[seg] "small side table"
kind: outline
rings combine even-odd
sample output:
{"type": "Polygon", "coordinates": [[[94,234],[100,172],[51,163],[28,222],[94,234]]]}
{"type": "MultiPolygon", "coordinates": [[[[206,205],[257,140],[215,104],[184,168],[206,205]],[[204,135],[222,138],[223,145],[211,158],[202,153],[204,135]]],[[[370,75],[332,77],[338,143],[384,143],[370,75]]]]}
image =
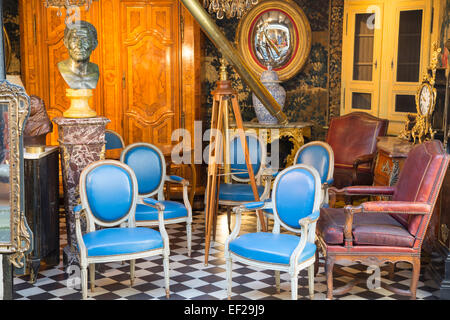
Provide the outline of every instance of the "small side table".
{"type": "Polygon", "coordinates": [[[58,265],[60,260],[59,221],[59,148],[56,146],[46,146],[44,152],[36,153],[30,153],[24,152],[24,169],[25,191],[25,214],[29,225],[33,233],[33,250],[30,257],[31,266],[30,281],[35,283],[42,259],[48,265],[58,265]]]}

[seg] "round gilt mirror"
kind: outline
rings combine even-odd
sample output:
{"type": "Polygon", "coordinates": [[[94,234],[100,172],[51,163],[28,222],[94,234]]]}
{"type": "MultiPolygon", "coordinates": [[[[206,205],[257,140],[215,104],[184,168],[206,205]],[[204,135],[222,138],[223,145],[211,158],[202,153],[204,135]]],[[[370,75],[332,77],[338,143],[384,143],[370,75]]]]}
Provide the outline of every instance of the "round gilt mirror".
{"type": "Polygon", "coordinates": [[[273,1],[268,0],[262,2],[252,9],[240,22],[237,31],[237,47],[241,54],[248,63],[250,68],[259,76],[269,66],[278,73],[280,80],[284,81],[289,79],[296,75],[303,67],[308,57],[311,47],[311,30],[308,19],[301,8],[294,2],[289,0],[273,1]]]}

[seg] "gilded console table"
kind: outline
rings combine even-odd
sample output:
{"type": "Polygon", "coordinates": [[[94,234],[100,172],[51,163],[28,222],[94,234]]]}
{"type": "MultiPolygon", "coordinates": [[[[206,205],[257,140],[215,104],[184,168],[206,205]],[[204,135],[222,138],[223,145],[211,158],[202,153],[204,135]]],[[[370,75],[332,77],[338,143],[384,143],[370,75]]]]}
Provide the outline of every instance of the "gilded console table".
{"type": "MultiPolygon", "coordinates": [[[[244,122],[244,128],[250,130],[254,130],[256,134],[262,138],[267,143],[271,143],[276,140],[286,137],[294,144],[290,154],[286,157],[286,166],[293,164],[295,155],[300,147],[304,145],[304,137],[311,138],[311,128],[314,124],[310,122],[292,122],[285,125],[277,124],[262,124],[255,122],[244,122]]],[[[230,135],[233,135],[237,131],[235,123],[230,123],[230,135]]]]}

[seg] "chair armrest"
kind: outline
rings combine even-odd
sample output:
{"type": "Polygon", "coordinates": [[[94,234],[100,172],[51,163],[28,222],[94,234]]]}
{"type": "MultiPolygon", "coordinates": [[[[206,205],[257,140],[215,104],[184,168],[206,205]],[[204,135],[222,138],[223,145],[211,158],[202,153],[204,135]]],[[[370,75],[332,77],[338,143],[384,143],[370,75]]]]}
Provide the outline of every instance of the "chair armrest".
{"type": "Polygon", "coordinates": [[[367,163],[371,164],[373,161],[375,157],[375,154],[366,154],[368,155],[363,155],[356,158],[353,163],[353,171],[352,180],[353,184],[357,183],[357,175],[358,167],[362,164],[367,164],[367,163]]]}
{"type": "Polygon", "coordinates": [[[430,204],[423,202],[418,202],[396,201],[374,201],[372,202],[366,202],[361,204],[362,210],[365,213],[386,213],[403,214],[418,215],[422,215],[430,213],[432,208],[430,204]]]}
{"type": "Polygon", "coordinates": [[[172,176],[166,176],[165,180],[166,182],[177,183],[182,184],[184,186],[189,186],[189,181],[181,177],[174,175],[170,175],[172,176]]]}
{"type": "Polygon", "coordinates": [[[387,186],[351,186],[341,189],[339,189],[332,187],[328,189],[330,193],[333,193],[339,195],[344,195],[351,196],[355,195],[374,196],[392,196],[395,191],[395,187],[387,186]]]}
{"type": "Polygon", "coordinates": [[[165,210],[165,206],[160,202],[152,198],[146,198],[142,199],[144,205],[147,205],[152,207],[158,210],[159,211],[163,211],[165,210]]]}
{"type": "Polygon", "coordinates": [[[259,202],[255,202],[247,203],[242,205],[245,209],[254,210],[260,209],[264,207],[265,203],[266,202],[261,201],[259,202]]]}

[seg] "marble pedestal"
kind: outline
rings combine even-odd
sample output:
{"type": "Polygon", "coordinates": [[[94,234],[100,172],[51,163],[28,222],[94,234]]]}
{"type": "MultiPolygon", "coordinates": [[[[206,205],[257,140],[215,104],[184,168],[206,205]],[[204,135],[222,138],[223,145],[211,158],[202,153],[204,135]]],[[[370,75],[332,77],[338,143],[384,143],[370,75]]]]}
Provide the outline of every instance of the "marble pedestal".
{"type": "Polygon", "coordinates": [[[75,264],[79,265],[76,247],[77,242],[75,231],[75,218],[73,210],[80,202],[79,189],[79,180],[81,172],[85,167],[93,162],[104,159],[105,153],[105,129],[110,120],[104,117],[84,118],[69,118],[59,117],[52,120],[58,127],[58,141],[60,145],[61,164],[63,179],[64,201],[68,244],[63,250],[63,263],[66,268],[75,264]]]}

